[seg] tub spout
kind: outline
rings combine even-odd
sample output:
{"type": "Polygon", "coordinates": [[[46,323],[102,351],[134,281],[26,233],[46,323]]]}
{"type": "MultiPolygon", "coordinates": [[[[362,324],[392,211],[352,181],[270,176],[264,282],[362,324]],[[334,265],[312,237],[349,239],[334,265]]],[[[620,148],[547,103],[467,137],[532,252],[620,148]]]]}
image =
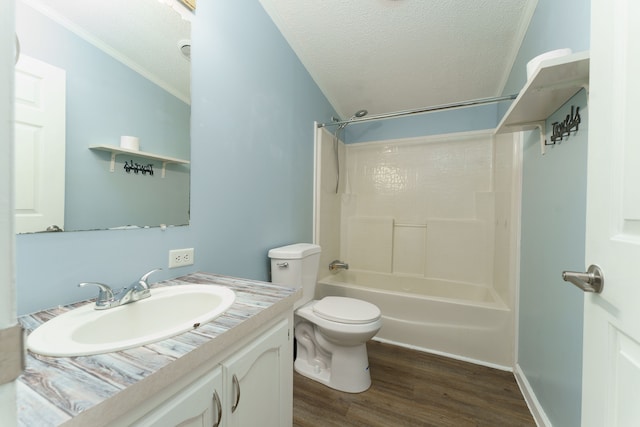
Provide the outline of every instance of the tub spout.
{"type": "Polygon", "coordinates": [[[329,265],[329,270],[331,271],[335,271],[343,269],[346,270],[350,267],[349,266],[348,264],[338,260],[333,260],[329,265]]]}

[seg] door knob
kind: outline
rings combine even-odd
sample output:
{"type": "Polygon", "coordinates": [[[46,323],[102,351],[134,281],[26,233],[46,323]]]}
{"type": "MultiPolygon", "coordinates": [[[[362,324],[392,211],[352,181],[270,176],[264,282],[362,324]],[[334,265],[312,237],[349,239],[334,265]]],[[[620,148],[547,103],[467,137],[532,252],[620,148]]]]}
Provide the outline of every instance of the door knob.
{"type": "Polygon", "coordinates": [[[569,271],[563,271],[562,276],[563,280],[571,283],[586,292],[601,293],[604,286],[604,275],[600,267],[594,264],[595,265],[590,265],[586,273],[569,271]]]}

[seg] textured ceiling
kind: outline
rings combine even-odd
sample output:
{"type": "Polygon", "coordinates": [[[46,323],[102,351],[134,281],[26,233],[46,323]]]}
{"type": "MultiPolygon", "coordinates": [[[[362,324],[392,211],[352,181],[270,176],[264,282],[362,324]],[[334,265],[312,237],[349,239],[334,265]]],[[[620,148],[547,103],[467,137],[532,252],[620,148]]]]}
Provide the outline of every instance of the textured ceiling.
{"type": "MultiPolygon", "coordinates": [[[[348,118],[357,110],[367,109],[371,115],[466,100],[500,95],[538,0],[259,0],[298,56],[341,117],[348,118]]],[[[93,40],[95,44],[113,52],[123,61],[185,101],[190,100],[190,63],[181,56],[177,47],[178,41],[190,38],[189,12],[173,0],[20,0],[47,10],[78,33],[93,40]],[[160,2],[172,3],[171,8],[160,2]]]]}
{"type": "Polygon", "coordinates": [[[20,0],[43,13],[105,51],[186,102],[190,102],[190,62],[183,57],[178,48],[179,41],[191,39],[190,11],[173,0],[20,0]]]}
{"type": "Polygon", "coordinates": [[[259,0],[340,116],[348,119],[356,110],[367,109],[371,115],[500,95],[504,86],[538,0],[259,0]]]}

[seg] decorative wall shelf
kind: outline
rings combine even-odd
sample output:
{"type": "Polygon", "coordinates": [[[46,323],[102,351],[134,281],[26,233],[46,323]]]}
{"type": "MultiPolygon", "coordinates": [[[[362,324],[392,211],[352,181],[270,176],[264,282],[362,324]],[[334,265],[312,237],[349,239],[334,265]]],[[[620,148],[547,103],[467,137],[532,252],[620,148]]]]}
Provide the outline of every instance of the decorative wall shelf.
{"type": "Polygon", "coordinates": [[[164,179],[165,173],[166,165],[170,163],[183,164],[190,164],[190,161],[182,159],[165,156],[143,151],[128,149],[116,146],[106,145],[91,145],[89,148],[93,150],[97,150],[111,152],[110,172],[114,172],[115,168],[115,159],[117,155],[126,154],[153,160],[157,160],[162,162],[162,173],[161,175],[164,179]]]}
{"type": "Polygon", "coordinates": [[[541,136],[541,145],[544,155],[546,119],[577,93],[580,89],[585,88],[588,92],[589,76],[589,52],[581,52],[566,56],[547,60],[542,62],[540,67],[527,82],[520,93],[510,107],[496,129],[496,133],[508,133],[528,130],[539,129],[541,136]]]}

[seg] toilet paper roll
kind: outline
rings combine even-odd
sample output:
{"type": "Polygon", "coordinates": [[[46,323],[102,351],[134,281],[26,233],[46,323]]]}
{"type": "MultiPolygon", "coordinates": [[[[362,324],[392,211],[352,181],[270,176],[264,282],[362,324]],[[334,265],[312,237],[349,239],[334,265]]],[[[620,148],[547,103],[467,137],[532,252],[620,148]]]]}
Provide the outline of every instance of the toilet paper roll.
{"type": "Polygon", "coordinates": [[[138,150],[140,149],[139,139],[138,137],[130,136],[121,136],[120,147],[122,148],[139,151],[138,150]]]}

